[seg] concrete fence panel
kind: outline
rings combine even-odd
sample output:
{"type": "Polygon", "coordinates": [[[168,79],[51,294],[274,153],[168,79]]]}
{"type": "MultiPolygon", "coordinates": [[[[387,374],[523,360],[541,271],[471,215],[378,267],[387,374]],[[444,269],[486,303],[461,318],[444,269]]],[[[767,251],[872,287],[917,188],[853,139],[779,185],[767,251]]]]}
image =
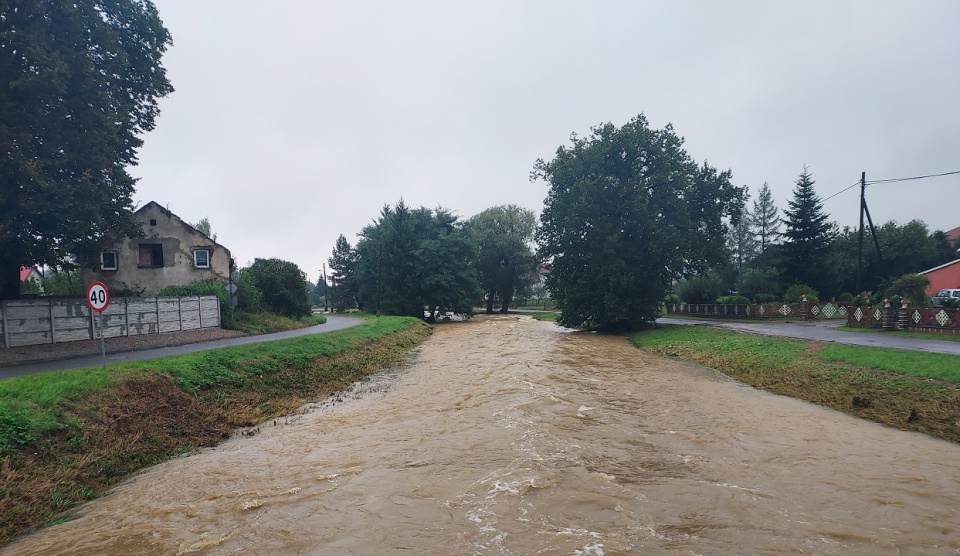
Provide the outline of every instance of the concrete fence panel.
{"type": "MultiPolygon", "coordinates": [[[[0,330],[3,348],[19,346],[97,339],[101,333],[101,316],[93,312],[83,298],[43,298],[30,300],[0,301],[0,330]]],[[[215,296],[188,296],[183,297],[129,298],[113,298],[102,314],[103,332],[104,338],[218,328],[221,324],[219,299],[215,296]]]]}

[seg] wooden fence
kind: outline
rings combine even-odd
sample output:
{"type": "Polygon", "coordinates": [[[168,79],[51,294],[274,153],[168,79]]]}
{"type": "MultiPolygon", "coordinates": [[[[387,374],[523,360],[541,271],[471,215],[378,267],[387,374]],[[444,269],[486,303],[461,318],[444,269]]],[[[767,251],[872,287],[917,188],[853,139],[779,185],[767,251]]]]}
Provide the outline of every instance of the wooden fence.
{"type": "MultiPolygon", "coordinates": [[[[2,331],[2,344],[4,348],[19,346],[97,339],[101,336],[101,317],[92,311],[83,298],[48,298],[0,302],[0,327],[2,331]]],[[[214,296],[191,296],[187,297],[114,298],[103,312],[103,337],[129,336],[217,328],[221,326],[219,297],[214,296]]]]}

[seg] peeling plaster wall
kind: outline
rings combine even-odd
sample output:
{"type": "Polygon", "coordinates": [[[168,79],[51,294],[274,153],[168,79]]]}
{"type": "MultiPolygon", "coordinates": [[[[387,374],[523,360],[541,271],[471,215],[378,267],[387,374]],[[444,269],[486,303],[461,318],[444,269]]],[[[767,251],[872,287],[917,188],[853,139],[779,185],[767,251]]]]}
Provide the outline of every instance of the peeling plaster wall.
{"type": "Polygon", "coordinates": [[[102,281],[112,293],[126,292],[151,296],[166,286],[186,285],[199,280],[214,280],[225,284],[229,281],[230,258],[229,250],[188,225],[182,219],[152,201],[134,213],[144,233],[144,238],[129,238],[105,244],[103,251],[114,251],[117,255],[117,270],[84,271],[83,280],[85,285],[95,281],[102,281]],[[142,267],[141,252],[149,249],[142,246],[161,244],[163,267],[142,267]],[[194,264],[194,252],[197,248],[210,250],[209,268],[197,268],[194,264]]]}

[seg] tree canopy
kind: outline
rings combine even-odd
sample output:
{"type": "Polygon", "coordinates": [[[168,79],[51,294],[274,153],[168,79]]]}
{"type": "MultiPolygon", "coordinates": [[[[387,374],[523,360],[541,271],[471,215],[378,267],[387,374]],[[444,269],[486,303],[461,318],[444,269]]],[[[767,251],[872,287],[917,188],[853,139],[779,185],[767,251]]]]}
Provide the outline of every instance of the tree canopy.
{"type": "Polygon", "coordinates": [[[426,310],[431,320],[442,312],[470,313],[479,293],[475,264],[476,248],[456,216],[445,209],[409,208],[402,200],[392,207],[385,205],[378,220],[362,230],[356,249],[358,257],[357,278],[359,305],[366,311],[423,318],[426,310]]]}
{"type": "MultiPolygon", "coordinates": [[[[253,285],[258,293],[257,297],[262,304],[262,308],[276,314],[297,318],[303,317],[311,314],[312,308],[308,299],[308,284],[306,275],[295,263],[275,258],[269,259],[256,258],[252,265],[241,271],[242,279],[253,285]]],[[[245,310],[251,310],[247,307],[241,307],[245,310]]]]}
{"type": "Polygon", "coordinates": [[[562,311],[559,321],[564,326],[622,330],[635,329],[656,319],[671,283],[679,275],[700,271],[725,260],[726,217],[738,221],[744,202],[743,190],[730,184],[731,172],[719,172],[707,164],[697,165],[682,148],[683,141],[669,124],[663,130],[652,129],[642,113],[619,129],[610,123],[592,128],[589,138],[571,137],[570,147],[561,146],[552,161],[537,160],[530,178],[544,180],[550,185],[537,236],[540,257],[554,264],[547,284],[562,311]]]}
{"type": "Polygon", "coordinates": [[[0,298],[16,297],[19,287],[17,272],[21,264],[62,266],[73,256],[93,261],[104,236],[134,236],[140,233],[132,217],[132,198],[135,182],[125,168],[135,164],[142,134],[152,129],[159,110],[157,100],[173,91],[159,60],[172,41],[153,4],[146,0],[77,0],[69,2],[26,2],[0,0],[0,193],[0,298]]]}
{"type": "Polygon", "coordinates": [[[477,244],[478,257],[476,266],[481,287],[487,295],[487,313],[492,313],[495,298],[499,297],[501,304],[500,313],[508,312],[511,300],[516,290],[523,285],[523,279],[535,270],[535,257],[529,245],[533,240],[536,227],[536,216],[532,211],[513,205],[503,205],[487,209],[468,220],[468,228],[477,244]]]}

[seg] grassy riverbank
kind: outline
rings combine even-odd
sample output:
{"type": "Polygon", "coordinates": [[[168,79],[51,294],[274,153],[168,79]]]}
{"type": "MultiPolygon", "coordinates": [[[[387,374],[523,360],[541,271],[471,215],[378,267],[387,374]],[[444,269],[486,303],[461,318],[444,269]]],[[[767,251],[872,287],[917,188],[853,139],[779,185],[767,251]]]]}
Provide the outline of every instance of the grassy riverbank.
{"type": "Polygon", "coordinates": [[[18,534],[67,518],[65,511],[104,492],[133,473],[163,460],[223,441],[237,428],[254,426],[269,419],[288,414],[308,402],[350,386],[354,381],[395,363],[404,352],[429,336],[430,329],[416,318],[382,317],[352,328],[322,334],[113,366],[105,372],[98,368],[45,373],[0,381],[0,547],[18,534]]]}
{"type": "Polygon", "coordinates": [[[740,382],[775,393],[801,399],[899,429],[919,432],[960,443],[960,356],[816,342],[754,335],[701,326],[671,326],[667,325],[631,336],[632,342],[643,350],[665,356],[676,357],[705,365],[725,373],[740,382]]]}

